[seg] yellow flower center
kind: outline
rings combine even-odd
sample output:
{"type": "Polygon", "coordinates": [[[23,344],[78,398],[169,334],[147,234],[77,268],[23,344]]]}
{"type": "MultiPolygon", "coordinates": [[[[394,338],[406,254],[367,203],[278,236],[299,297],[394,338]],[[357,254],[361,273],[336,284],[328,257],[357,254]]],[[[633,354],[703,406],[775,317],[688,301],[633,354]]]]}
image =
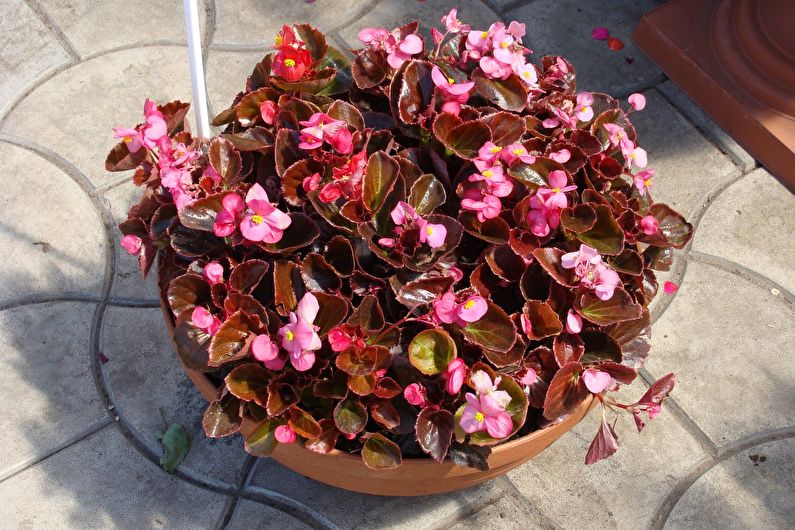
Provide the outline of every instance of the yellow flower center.
{"type": "Polygon", "coordinates": [[[493,171],[489,170],[486,170],[482,172],[482,175],[487,178],[491,178],[494,174],[493,171]]]}
{"type": "Polygon", "coordinates": [[[465,309],[470,310],[475,306],[475,301],[473,300],[467,300],[469,301],[465,302],[464,307],[465,309]]]}
{"type": "Polygon", "coordinates": [[[476,412],[474,416],[475,420],[478,422],[483,422],[485,418],[484,414],[481,412],[476,412]]]}
{"type": "Polygon", "coordinates": [[[530,78],[531,76],[531,72],[529,71],[526,71],[522,73],[525,78],[530,78]]]}
{"type": "Polygon", "coordinates": [[[652,179],[649,179],[645,181],[644,184],[646,187],[650,187],[652,184],[652,179]]]}
{"type": "Polygon", "coordinates": [[[517,148],[512,151],[514,155],[521,155],[525,154],[525,149],[523,148],[517,148]]]}
{"type": "Polygon", "coordinates": [[[552,191],[555,193],[559,193],[561,192],[560,188],[552,188],[552,191]]]}
{"type": "Polygon", "coordinates": [[[281,46],[283,39],[281,35],[279,34],[276,35],[275,41],[277,46],[281,46]]]}
{"type": "Polygon", "coordinates": [[[286,337],[288,341],[293,341],[295,336],[293,332],[289,330],[286,333],[286,337]]]}
{"type": "Polygon", "coordinates": [[[495,146],[491,148],[490,149],[489,151],[493,154],[500,152],[502,149],[503,148],[499,146],[495,146]]]}
{"type": "Polygon", "coordinates": [[[449,77],[447,79],[448,83],[452,85],[453,83],[454,85],[455,81],[453,78],[449,77]]]}
{"type": "Polygon", "coordinates": [[[251,222],[257,225],[261,224],[264,220],[262,216],[258,215],[255,215],[251,217],[251,222]]]}
{"type": "Polygon", "coordinates": [[[484,31],[482,32],[481,33],[481,38],[484,39],[488,38],[488,32],[484,31]]]}
{"type": "Polygon", "coordinates": [[[132,142],[133,138],[131,136],[127,136],[123,137],[123,143],[128,143],[132,142]]]}
{"type": "Polygon", "coordinates": [[[508,43],[506,42],[502,42],[501,44],[500,42],[500,47],[504,49],[508,47],[508,43]]]}
{"type": "Polygon", "coordinates": [[[286,59],[284,62],[285,66],[290,67],[294,67],[296,64],[295,60],[291,59],[286,59]]]}
{"type": "Polygon", "coordinates": [[[426,234],[430,236],[431,235],[433,234],[433,230],[432,227],[428,226],[425,230],[426,230],[426,234]]]}

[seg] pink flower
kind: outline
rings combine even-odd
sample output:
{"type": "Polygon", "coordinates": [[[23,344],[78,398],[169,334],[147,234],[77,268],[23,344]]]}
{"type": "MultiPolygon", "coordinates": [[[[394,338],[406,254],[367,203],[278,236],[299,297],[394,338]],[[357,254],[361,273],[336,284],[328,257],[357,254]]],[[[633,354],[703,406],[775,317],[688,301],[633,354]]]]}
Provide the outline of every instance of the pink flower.
{"type": "Polygon", "coordinates": [[[282,239],[284,230],[290,226],[292,220],[287,214],[277,209],[271,204],[265,191],[259,184],[254,184],[249,190],[246,197],[246,203],[248,207],[248,212],[240,223],[240,229],[242,234],[247,240],[255,242],[275,243],[282,239]]]}
{"type": "Polygon", "coordinates": [[[305,192],[309,193],[311,191],[318,189],[320,180],[320,173],[315,173],[312,175],[304,178],[302,182],[302,186],[305,192]]]}
{"type": "Polygon", "coordinates": [[[474,82],[456,83],[453,78],[445,76],[438,66],[434,66],[432,70],[432,79],[437,88],[438,88],[443,100],[442,111],[457,115],[459,114],[461,105],[467,101],[469,96],[469,92],[474,86],[474,82]]]}
{"type": "Polygon", "coordinates": [[[399,201],[390,213],[391,218],[396,225],[400,226],[408,224],[418,217],[414,208],[404,201],[399,201]]]}
{"type": "Polygon", "coordinates": [[[270,337],[265,334],[261,334],[254,339],[251,345],[251,351],[254,358],[262,362],[272,361],[278,357],[278,345],[272,341],[270,337]]]}
{"type": "Polygon", "coordinates": [[[480,67],[486,75],[488,77],[492,79],[507,79],[513,71],[510,63],[507,64],[502,62],[491,56],[480,57],[479,63],[480,67]]]}
{"type": "Polygon", "coordinates": [[[135,256],[139,254],[141,250],[142,246],[142,239],[135,235],[129,234],[122,237],[121,242],[122,247],[131,255],[135,256]]]}
{"type": "Polygon", "coordinates": [[[599,394],[611,385],[612,377],[608,373],[592,368],[588,368],[583,372],[582,377],[584,383],[588,390],[595,394],[599,394]]]}
{"type": "Polygon", "coordinates": [[[308,136],[331,143],[339,131],[347,128],[347,124],[341,120],[335,120],[323,112],[313,113],[309,120],[298,122],[305,127],[301,129],[301,133],[308,136]]]}
{"type": "Polygon", "coordinates": [[[407,60],[411,59],[412,56],[421,53],[424,47],[422,39],[418,36],[414,34],[408,34],[403,39],[397,41],[394,46],[390,46],[388,50],[387,62],[392,68],[397,69],[407,60]]]}
{"type": "Polygon", "coordinates": [[[520,322],[521,328],[524,333],[529,336],[532,334],[532,324],[525,314],[523,312],[520,316],[520,322]]]}
{"type": "Polygon", "coordinates": [[[449,292],[434,301],[433,306],[435,319],[443,323],[450,324],[454,323],[463,327],[469,323],[478,321],[488,311],[488,305],[485,299],[478,295],[473,295],[459,303],[454,294],[449,292]]]}
{"type": "Polygon", "coordinates": [[[383,44],[390,36],[390,32],[383,28],[364,28],[358,34],[359,40],[372,49],[377,50],[381,48],[383,44]]]}
{"type": "Polygon", "coordinates": [[[445,381],[445,388],[448,394],[453,395],[457,395],[463,384],[466,375],[467,369],[465,362],[461,358],[457,358],[450,362],[444,375],[445,381]]]}
{"type": "Polygon", "coordinates": [[[461,201],[461,207],[466,210],[477,212],[477,217],[478,221],[483,222],[488,219],[498,217],[502,209],[502,203],[498,197],[491,195],[481,195],[477,198],[466,198],[461,201]]]}
{"type": "Polygon", "coordinates": [[[281,443],[290,444],[295,442],[297,437],[295,432],[292,428],[287,425],[281,425],[276,428],[274,434],[277,441],[281,443]]]}
{"type": "Polygon", "coordinates": [[[470,26],[466,24],[462,24],[460,20],[457,17],[457,9],[453,8],[455,9],[451,9],[449,13],[441,18],[441,24],[446,28],[448,32],[453,33],[461,33],[470,31],[470,26]]]}
{"type": "Polygon", "coordinates": [[[567,314],[566,323],[566,332],[570,334],[577,334],[581,332],[583,324],[582,319],[578,314],[571,309],[569,309],[567,314]]]}
{"type": "Polygon", "coordinates": [[[212,284],[220,283],[224,281],[224,271],[223,267],[220,263],[213,261],[215,262],[208,263],[204,268],[203,273],[205,278],[212,284]]]}
{"type": "Polygon", "coordinates": [[[657,233],[659,229],[659,222],[655,216],[651,215],[648,215],[641,218],[640,223],[639,223],[642,230],[646,235],[652,235],[657,233]]]}
{"type": "Polygon", "coordinates": [[[652,179],[655,173],[655,169],[649,169],[647,170],[638,172],[637,174],[633,176],[633,181],[636,188],[641,196],[644,196],[648,188],[652,186],[652,179]]]}
{"type": "Polygon", "coordinates": [[[514,376],[518,383],[526,387],[530,386],[534,384],[538,378],[538,374],[531,368],[524,368],[514,376]]]}
{"type": "Polygon", "coordinates": [[[577,95],[575,109],[575,115],[580,122],[589,122],[594,116],[594,112],[591,106],[594,101],[593,94],[586,92],[584,92],[577,95]]]}
{"type": "Polygon", "coordinates": [[[312,150],[318,148],[322,146],[322,140],[319,138],[312,135],[308,134],[302,132],[299,136],[299,141],[298,148],[306,150],[312,150]]]}
{"type": "Polygon", "coordinates": [[[298,304],[296,311],[290,313],[290,322],[279,329],[278,333],[282,340],[281,345],[288,352],[291,364],[299,371],[305,371],[312,367],[315,361],[314,351],[319,349],[322,345],[317,332],[317,327],[312,324],[319,310],[319,304],[315,296],[308,291],[298,304]]]}
{"type": "Polygon", "coordinates": [[[328,340],[333,352],[342,352],[353,344],[353,337],[338,328],[333,328],[328,335],[328,340]]]}
{"type": "Polygon", "coordinates": [[[536,156],[530,155],[525,147],[519,143],[514,143],[505,147],[500,154],[501,158],[508,164],[512,164],[514,160],[519,160],[524,163],[531,164],[536,161],[536,156]]]}
{"type": "Polygon", "coordinates": [[[592,30],[592,39],[597,40],[607,40],[609,37],[609,32],[608,28],[604,27],[597,27],[592,30]]]}
{"type": "Polygon", "coordinates": [[[221,326],[221,321],[213,315],[205,308],[200,306],[196,306],[193,311],[191,317],[191,321],[197,328],[201,329],[210,335],[214,335],[221,326]]]}
{"type": "Polygon", "coordinates": [[[621,126],[611,123],[606,123],[602,126],[608,131],[610,144],[616,147],[620,147],[622,151],[634,149],[634,145],[627,135],[625,130],[621,126]]]}
{"type": "Polygon", "coordinates": [[[504,148],[488,140],[479,150],[478,153],[478,157],[475,161],[477,168],[481,170],[494,165],[500,157],[501,154],[504,148]]]}
{"type": "Polygon", "coordinates": [[[521,80],[531,87],[537,87],[538,76],[535,67],[530,63],[520,64],[514,63],[512,67],[513,70],[521,80]]]}
{"type": "Polygon", "coordinates": [[[127,148],[130,153],[134,153],[140,150],[143,144],[143,137],[141,133],[135,129],[120,127],[114,127],[113,132],[114,138],[121,139],[127,144],[127,148]]]}
{"type": "Polygon", "coordinates": [[[647,164],[647,154],[645,150],[639,147],[636,147],[628,153],[627,160],[628,167],[631,163],[640,168],[645,168],[647,164]]]}
{"type": "Polygon", "coordinates": [[[644,95],[639,93],[633,93],[628,97],[628,101],[632,107],[633,111],[640,111],[644,109],[646,105],[646,99],[644,95]]]}
{"type": "Polygon", "coordinates": [[[667,281],[665,282],[664,283],[664,290],[665,294],[672,294],[678,291],[678,285],[672,282],[668,281],[667,281]]]}
{"type": "Polygon", "coordinates": [[[549,154],[549,158],[562,164],[570,160],[571,156],[571,152],[567,149],[564,148],[560,150],[549,154]]]}
{"type": "Polygon", "coordinates": [[[483,168],[480,173],[476,173],[468,177],[469,182],[475,182],[482,181],[485,186],[486,194],[498,197],[506,197],[513,191],[513,182],[505,177],[502,166],[499,163],[493,166],[483,168]]]}
{"type": "Polygon", "coordinates": [[[230,193],[223,196],[222,203],[223,210],[217,213],[214,224],[213,229],[214,234],[219,237],[226,237],[232,234],[235,230],[237,226],[237,218],[240,212],[245,211],[245,204],[242,198],[236,193],[230,193]]]}
{"type": "Polygon", "coordinates": [[[500,439],[509,436],[513,428],[513,424],[510,415],[502,409],[496,401],[490,395],[485,395],[478,397],[468,392],[465,396],[467,403],[462,414],[460,422],[461,427],[465,432],[470,433],[482,431],[487,431],[492,438],[500,439]]]}
{"type": "Polygon", "coordinates": [[[512,399],[507,391],[498,390],[498,386],[501,381],[501,376],[496,376],[493,381],[486,371],[478,370],[471,376],[470,381],[474,387],[476,392],[479,396],[487,395],[493,398],[499,406],[505,409],[512,399]]]}
{"type": "Polygon", "coordinates": [[[424,407],[427,405],[427,393],[424,387],[418,383],[412,383],[405,387],[403,394],[407,402],[415,406],[424,407]]]}
{"type": "Polygon", "coordinates": [[[162,112],[157,108],[157,104],[147,98],[144,107],[145,124],[143,130],[143,145],[150,149],[154,149],[160,139],[168,134],[168,129],[162,112]]]}
{"type": "Polygon", "coordinates": [[[477,60],[480,56],[480,54],[488,50],[491,46],[491,38],[488,31],[470,31],[467,35],[466,46],[468,50],[480,52],[475,57],[470,54],[471,58],[477,60]]]}
{"type": "Polygon", "coordinates": [[[537,189],[536,193],[530,199],[530,209],[527,215],[527,219],[532,234],[542,237],[548,235],[551,230],[557,228],[560,222],[560,211],[568,206],[568,199],[564,193],[577,189],[575,185],[567,185],[566,173],[561,170],[553,170],[548,176],[549,187],[543,186],[537,189]]]}
{"type": "Polygon", "coordinates": [[[597,297],[603,301],[612,298],[615,288],[622,284],[619,275],[602,262],[601,257],[597,251],[587,245],[581,244],[579,251],[564,254],[561,258],[562,267],[574,270],[582,285],[593,290],[597,297]]]}
{"type": "Polygon", "coordinates": [[[417,225],[419,229],[419,239],[420,243],[427,243],[430,248],[438,248],[444,246],[447,234],[447,230],[445,226],[441,224],[430,223],[421,218],[417,218],[417,225]]]}
{"type": "Polygon", "coordinates": [[[277,106],[275,102],[270,100],[264,100],[260,105],[260,113],[263,120],[267,125],[272,125],[275,123],[276,117],[278,110],[277,106]]]}

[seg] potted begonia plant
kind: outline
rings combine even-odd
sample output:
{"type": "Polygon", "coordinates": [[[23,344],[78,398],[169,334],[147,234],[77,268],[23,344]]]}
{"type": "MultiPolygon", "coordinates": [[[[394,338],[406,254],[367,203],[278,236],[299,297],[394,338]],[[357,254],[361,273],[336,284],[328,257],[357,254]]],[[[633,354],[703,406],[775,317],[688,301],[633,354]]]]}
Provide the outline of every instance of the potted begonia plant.
{"type": "Polygon", "coordinates": [[[133,180],[144,192],[121,226],[123,247],[138,258],[144,276],[156,262],[164,313],[180,361],[210,403],[203,420],[207,436],[220,437],[242,432],[249,453],[273,457],[311,478],[353,490],[392,495],[415,495],[459,489],[496,476],[535,456],[598,405],[603,410],[601,427],[587,452],[586,464],[608,457],[618,449],[618,439],[604,411],[629,412],[639,431],[656,414],[675,383],[672,373],[659,380],[636,403],[618,403],[611,392],[634,381],[649,351],[649,304],[659,290],[654,271],[669,268],[673,250],[688,243],[693,229],[675,210],[650,198],[653,175],[628,116],[646,106],[644,96],[634,93],[625,105],[606,94],[576,91],[575,68],[562,56],[546,56],[534,63],[522,41],[525,25],[496,23],[481,31],[462,23],[453,9],[426,43],[414,22],[394,29],[364,28],[353,60],[328,45],[323,34],[308,24],[282,27],[272,51],[255,68],[231,106],[213,120],[224,131],[214,138],[193,138],[186,124],[187,103],[145,104],[143,125],[114,129],[119,142],[105,161],[108,171],[135,170],[133,180]]]}

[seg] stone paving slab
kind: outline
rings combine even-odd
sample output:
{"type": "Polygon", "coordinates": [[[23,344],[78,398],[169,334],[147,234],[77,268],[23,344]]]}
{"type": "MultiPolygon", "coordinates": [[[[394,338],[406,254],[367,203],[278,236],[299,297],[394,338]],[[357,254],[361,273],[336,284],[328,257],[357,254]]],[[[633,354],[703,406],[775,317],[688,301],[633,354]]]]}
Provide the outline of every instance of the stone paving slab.
{"type": "Polygon", "coordinates": [[[0,306],[22,300],[56,298],[72,294],[100,297],[105,265],[104,229],[92,203],[80,186],[54,165],[28,150],[0,141],[0,158],[3,162],[4,175],[0,180],[0,246],[3,250],[3,280],[0,284],[0,306]]]}
{"type": "Polygon", "coordinates": [[[134,428],[136,437],[160,453],[160,445],[155,435],[156,430],[165,428],[164,423],[180,422],[191,438],[191,450],[181,465],[203,476],[232,485],[237,484],[246,455],[242,447],[242,439],[236,435],[220,439],[206,438],[202,426],[202,417],[207,403],[184,373],[170,345],[160,309],[122,308],[113,307],[106,310],[100,344],[101,350],[108,359],[102,366],[109,392],[117,410],[134,428]]]}
{"type": "Polygon", "coordinates": [[[505,21],[516,20],[526,23],[527,33],[524,41],[534,52],[538,62],[543,55],[563,55],[571,61],[577,73],[578,88],[626,96],[633,92],[642,90],[663,80],[663,74],[645,54],[635,47],[629,38],[643,13],[655,6],[655,2],[648,0],[624,0],[609,2],[582,2],[575,0],[540,0],[525,3],[505,13],[505,21]],[[623,50],[611,52],[605,41],[596,41],[591,38],[592,29],[598,26],[607,27],[611,34],[621,39],[625,46],[623,50]]]}
{"type": "Polygon", "coordinates": [[[312,528],[285,513],[278,510],[253,501],[242,500],[238,504],[226,530],[250,530],[258,528],[269,528],[281,530],[303,530],[312,528]]]}
{"type": "Polygon", "coordinates": [[[0,9],[3,19],[0,34],[0,115],[4,114],[4,109],[32,82],[50,70],[68,63],[69,57],[35,13],[23,0],[0,0],[0,9]]]}
{"type": "MultiPolygon", "coordinates": [[[[116,48],[167,41],[184,42],[185,38],[182,7],[180,2],[155,0],[138,0],[126,3],[122,6],[117,2],[98,2],[94,0],[48,0],[43,3],[47,12],[76,50],[81,56],[92,55],[116,48]]],[[[204,1],[200,1],[200,15],[199,20],[203,33],[206,28],[206,16],[200,16],[209,10],[204,1]]]]}
{"type": "Polygon", "coordinates": [[[116,528],[123,529],[160,528],[199,529],[211,528],[221,513],[226,497],[196,487],[167,474],[139,455],[128,443],[115,427],[109,426],[91,437],[0,483],[0,519],[7,528],[116,528]]]}
{"type": "Polygon", "coordinates": [[[450,530],[515,530],[542,529],[546,530],[556,528],[555,526],[537,514],[527,514],[526,502],[517,502],[509,497],[502,497],[496,502],[486,507],[454,525],[449,527],[450,530]]]}
{"type": "MultiPolygon", "coordinates": [[[[584,465],[584,458],[588,447],[597,431],[601,417],[600,408],[596,409],[571,431],[530,462],[511,472],[507,476],[527,499],[553,521],[564,528],[607,528],[634,529],[647,527],[652,519],[658,506],[678,480],[686,476],[691,467],[707,457],[707,453],[693,437],[677,420],[669,407],[664,404],[662,413],[652,421],[648,421],[644,431],[638,434],[629,415],[623,414],[618,418],[616,433],[622,447],[610,458],[590,466],[584,465]]],[[[635,402],[647,388],[639,378],[632,386],[624,387],[616,398],[623,402],[635,402]]],[[[608,413],[608,419],[612,424],[616,414],[608,413]]]]}
{"type": "Polygon", "coordinates": [[[55,76],[37,88],[21,102],[5,120],[0,130],[28,138],[51,149],[76,165],[96,187],[120,176],[105,172],[104,163],[107,153],[114,144],[111,128],[117,125],[132,126],[143,121],[143,103],[146,97],[158,102],[168,102],[175,99],[190,101],[191,93],[186,48],[182,46],[154,46],[140,49],[122,50],[85,61],[55,76]],[[43,112],[53,108],[54,101],[63,112],[43,112]]]}
{"type": "Polygon", "coordinates": [[[740,176],[740,170],[712,144],[681,114],[655,90],[644,92],[648,103],[643,111],[632,113],[630,119],[637,129],[638,142],[648,153],[648,167],[657,169],[651,192],[656,201],[666,202],[691,220],[708,205],[710,192],[718,190],[740,176]]]}
{"type": "Polygon", "coordinates": [[[259,50],[246,52],[234,51],[221,51],[212,49],[209,53],[207,61],[207,69],[206,81],[209,102],[212,112],[216,115],[231,105],[233,99],[245,86],[246,81],[256,65],[266,55],[266,50],[259,50]]]}
{"type": "Polygon", "coordinates": [[[757,164],[754,158],[743,148],[724,130],[716,123],[684,92],[670,80],[659,85],[657,89],[703,132],[744,172],[752,170],[757,164]]]}
{"type": "Polygon", "coordinates": [[[652,353],[645,366],[654,377],[673,371],[678,379],[674,399],[718,447],[759,431],[792,425],[792,408],[795,404],[795,373],[790,366],[795,350],[795,311],[790,303],[741,277],[718,268],[697,262],[691,262],[673,303],[656,323],[652,337],[652,353]]]}
{"type": "Polygon", "coordinates": [[[361,494],[321,484],[292,471],[271,459],[260,459],[252,475],[251,485],[280,493],[296,500],[325,516],[342,529],[365,529],[372,528],[387,529],[412,528],[416,529],[435,528],[442,522],[453,520],[463,511],[476,512],[478,507],[488,505],[504,495],[495,481],[454,493],[419,497],[388,497],[361,494]]]}
{"type": "Polygon", "coordinates": [[[276,34],[283,24],[310,23],[322,31],[327,32],[357,19],[375,3],[373,0],[318,0],[314,2],[273,0],[224,0],[216,2],[216,27],[213,41],[215,46],[223,47],[238,46],[255,46],[264,47],[273,45],[276,34]]]}
{"type": "Polygon", "coordinates": [[[704,216],[694,237],[693,249],[732,261],[769,278],[785,288],[791,293],[795,293],[795,277],[793,273],[795,261],[795,197],[764,169],[758,169],[732,185],[718,197],[704,216]]]}
{"type": "Polygon", "coordinates": [[[0,430],[3,434],[3,449],[0,453],[0,475],[18,465],[47,455],[60,444],[80,434],[93,424],[107,416],[98,399],[91,375],[89,361],[89,327],[96,304],[73,302],[38,304],[0,311],[0,366],[4,375],[0,380],[0,395],[3,399],[3,413],[0,417],[0,430]]]}
{"type": "Polygon", "coordinates": [[[739,452],[725,461],[720,463],[700,477],[685,493],[679,501],[667,522],[665,529],[715,528],[726,529],[773,528],[791,528],[795,517],[795,440],[790,438],[759,445],[739,452]]]}

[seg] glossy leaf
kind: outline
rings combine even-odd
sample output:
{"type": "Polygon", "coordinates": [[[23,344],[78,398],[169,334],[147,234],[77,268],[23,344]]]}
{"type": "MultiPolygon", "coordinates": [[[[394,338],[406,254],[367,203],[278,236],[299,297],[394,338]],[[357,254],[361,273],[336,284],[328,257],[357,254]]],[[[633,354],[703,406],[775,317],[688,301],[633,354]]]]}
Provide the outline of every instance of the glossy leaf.
{"type": "Polygon", "coordinates": [[[349,240],[342,236],[337,235],[332,238],[326,245],[324,256],[331,267],[341,276],[346,277],[353,273],[355,266],[355,260],[352,246],[349,240]]]}
{"type": "Polygon", "coordinates": [[[596,221],[591,229],[576,234],[577,238],[584,243],[598,250],[601,254],[612,255],[618,255],[624,250],[624,232],[618,224],[609,207],[605,205],[591,205],[596,215],[596,221]]]}
{"type": "Polygon", "coordinates": [[[504,80],[498,79],[491,79],[485,75],[481,69],[479,67],[472,73],[471,78],[475,83],[475,88],[478,93],[501,109],[514,112],[521,112],[527,104],[527,91],[526,86],[522,80],[515,74],[510,74],[508,78],[504,80]]]}
{"type": "Polygon", "coordinates": [[[583,371],[582,365],[577,362],[570,362],[559,369],[549,384],[544,405],[543,416],[550,420],[554,420],[570,412],[591,394],[580,377],[583,371]]]}
{"type": "Polygon", "coordinates": [[[544,270],[558,283],[566,287],[575,287],[575,275],[573,269],[567,269],[563,268],[561,259],[565,252],[557,248],[549,247],[544,248],[539,248],[533,251],[533,255],[544,270]]]}
{"type": "Polygon", "coordinates": [[[332,329],[343,322],[348,313],[348,302],[343,298],[332,294],[321,292],[317,292],[313,294],[317,298],[319,305],[319,310],[314,322],[314,325],[318,327],[318,333],[322,338],[332,329]]]}
{"type": "Polygon", "coordinates": [[[245,126],[249,125],[255,121],[261,114],[260,107],[262,103],[269,100],[274,102],[277,97],[277,93],[274,89],[267,87],[263,87],[248,93],[235,105],[234,110],[238,121],[245,126]]]}
{"type": "Polygon", "coordinates": [[[245,294],[250,294],[257,287],[269,268],[269,264],[262,260],[254,259],[250,259],[236,266],[232,271],[229,278],[229,288],[245,294]]]}
{"type": "Polygon", "coordinates": [[[487,142],[491,140],[491,131],[485,123],[478,121],[468,121],[460,124],[450,130],[443,136],[438,136],[438,138],[444,145],[458,156],[467,160],[475,160],[478,156],[478,150],[487,142]]]}
{"type": "Polygon", "coordinates": [[[561,223],[563,227],[577,234],[583,233],[593,229],[597,221],[597,214],[593,206],[587,203],[582,203],[570,208],[566,208],[561,211],[561,223]]]}
{"type": "Polygon", "coordinates": [[[601,423],[600,428],[596,436],[590,445],[585,458],[585,462],[588,466],[611,456],[616,452],[620,446],[618,439],[612,427],[603,416],[601,423]]]}
{"type": "Polygon", "coordinates": [[[205,372],[211,371],[216,369],[208,365],[209,357],[209,345],[212,337],[209,334],[193,325],[190,319],[190,314],[184,318],[178,320],[175,326],[173,338],[177,353],[180,359],[185,366],[190,369],[205,372]]]}
{"type": "Polygon", "coordinates": [[[323,419],[318,422],[321,428],[321,432],[319,436],[306,442],[305,447],[310,450],[322,454],[327,454],[333,450],[340,432],[336,428],[333,421],[328,419],[323,419]]]}
{"type": "Polygon", "coordinates": [[[640,304],[634,302],[629,294],[623,289],[617,288],[611,298],[607,300],[601,300],[588,290],[581,290],[575,298],[575,310],[584,318],[596,324],[603,326],[623,321],[636,319],[641,316],[642,308],[640,304]]]}
{"type": "Polygon", "coordinates": [[[182,225],[192,229],[212,232],[217,213],[223,210],[222,201],[225,194],[214,194],[197,200],[190,204],[185,206],[178,213],[179,219],[182,225]]]}
{"type": "Polygon", "coordinates": [[[393,430],[400,426],[401,421],[399,413],[389,400],[375,400],[370,405],[370,414],[373,419],[388,430],[393,430]]]}
{"type": "Polygon", "coordinates": [[[242,164],[241,156],[236,150],[232,142],[224,138],[216,137],[210,143],[208,149],[208,157],[210,164],[221,177],[221,186],[228,189],[238,185],[242,164]]]}
{"type": "Polygon", "coordinates": [[[434,375],[444,372],[451,361],[456,358],[457,354],[456,344],[447,332],[441,329],[428,329],[417,334],[412,340],[408,347],[409,359],[413,366],[426,375],[434,375]]]}
{"type": "Polygon", "coordinates": [[[172,311],[177,319],[183,316],[189,318],[196,305],[202,305],[207,304],[210,300],[210,287],[205,278],[197,274],[187,273],[172,280],[169,284],[167,294],[167,298],[172,311]]]}
{"type": "Polygon", "coordinates": [[[430,214],[438,207],[444,204],[447,201],[445,188],[442,183],[431,174],[425,174],[421,176],[412,184],[407,202],[413,207],[418,215],[423,216],[430,214]]]}
{"type": "Polygon", "coordinates": [[[217,366],[240,359],[248,354],[248,349],[257,331],[253,322],[249,316],[242,311],[238,311],[223,322],[211,340],[209,350],[209,366],[217,366]]]}
{"type": "Polygon", "coordinates": [[[526,302],[523,313],[530,322],[530,327],[528,337],[532,340],[539,340],[549,336],[555,336],[563,331],[563,325],[557,314],[548,303],[531,300],[526,302]]]}
{"type": "Polygon", "coordinates": [[[392,189],[396,182],[399,174],[399,165],[394,159],[382,151],[377,151],[370,156],[367,163],[362,189],[362,199],[366,207],[371,211],[376,211],[381,208],[387,195],[392,189]]]}
{"type": "Polygon", "coordinates": [[[252,431],[245,440],[244,447],[246,451],[254,456],[263,457],[269,456],[278,443],[275,437],[275,430],[279,423],[274,420],[265,420],[255,426],[252,431]]]}
{"type": "Polygon", "coordinates": [[[417,440],[423,450],[428,454],[437,462],[441,463],[444,459],[447,453],[451,443],[455,424],[455,419],[452,413],[437,406],[430,406],[423,409],[419,414],[417,418],[416,428],[417,440]]]}
{"type": "Polygon", "coordinates": [[[314,418],[307,412],[295,405],[292,405],[289,410],[289,426],[298,434],[306,438],[311,439],[318,437],[322,432],[322,428],[314,418]]]}
{"type": "Polygon", "coordinates": [[[525,121],[521,116],[508,112],[495,112],[484,117],[482,121],[488,125],[491,131],[492,138],[492,142],[499,146],[506,146],[519,141],[526,130],[525,121]]]}
{"type": "Polygon", "coordinates": [[[387,62],[385,51],[365,49],[358,54],[352,66],[352,72],[353,78],[357,86],[362,89],[366,89],[374,87],[382,83],[387,77],[390,68],[387,62]]]}
{"type": "Polygon", "coordinates": [[[242,419],[240,415],[240,400],[232,394],[228,394],[220,399],[210,403],[203,416],[202,423],[206,436],[213,438],[219,438],[231,435],[239,431],[242,423],[242,419]]]}
{"type": "Polygon", "coordinates": [[[126,142],[120,142],[114,146],[107,156],[105,163],[105,170],[111,172],[126,171],[134,169],[146,159],[146,149],[142,148],[134,153],[130,153],[126,142]]]}
{"type": "Polygon", "coordinates": [[[379,433],[369,435],[362,448],[362,460],[368,468],[375,470],[387,470],[397,468],[402,462],[402,457],[400,449],[396,444],[379,433]]]}
{"type": "Polygon", "coordinates": [[[393,115],[404,123],[409,124],[418,123],[429,106],[435,89],[431,76],[432,65],[428,61],[410,60],[404,63],[395,75],[391,84],[390,93],[390,101],[393,107],[393,115]]]}
{"type": "Polygon", "coordinates": [[[268,371],[258,363],[247,363],[236,366],[225,378],[224,381],[229,392],[241,400],[246,401],[253,401],[262,406],[266,406],[268,395],[268,387],[270,380],[270,375],[268,371]]]}
{"type": "Polygon", "coordinates": [[[501,352],[506,352],[513,346],[516,340],[516,328],[510,318],[503,309],[492,302],[488,302],[488,310],[478,321],[469,323],[465,327],[461,328],[464,336],[467,340],[484,348],[501,352]]]}
{"type": "Polygon", "coordinates": [[[367,410],[358,400],[353,397],[348,397],[337,404],[334,409],[333,415],[336,427],[343,433],[350,434],[357,434],[362,431],[367,422],[368,418],[367,410]]]}
{"type": "Polygon", "coordinates": [[[279,382],[273,382],[268,388],[268,396],[266,404],[266,409],[269,416],[275,416],[283,414],[291,405],[299,401],[299,397],[294,387],[290,384],[279,382]]]}

